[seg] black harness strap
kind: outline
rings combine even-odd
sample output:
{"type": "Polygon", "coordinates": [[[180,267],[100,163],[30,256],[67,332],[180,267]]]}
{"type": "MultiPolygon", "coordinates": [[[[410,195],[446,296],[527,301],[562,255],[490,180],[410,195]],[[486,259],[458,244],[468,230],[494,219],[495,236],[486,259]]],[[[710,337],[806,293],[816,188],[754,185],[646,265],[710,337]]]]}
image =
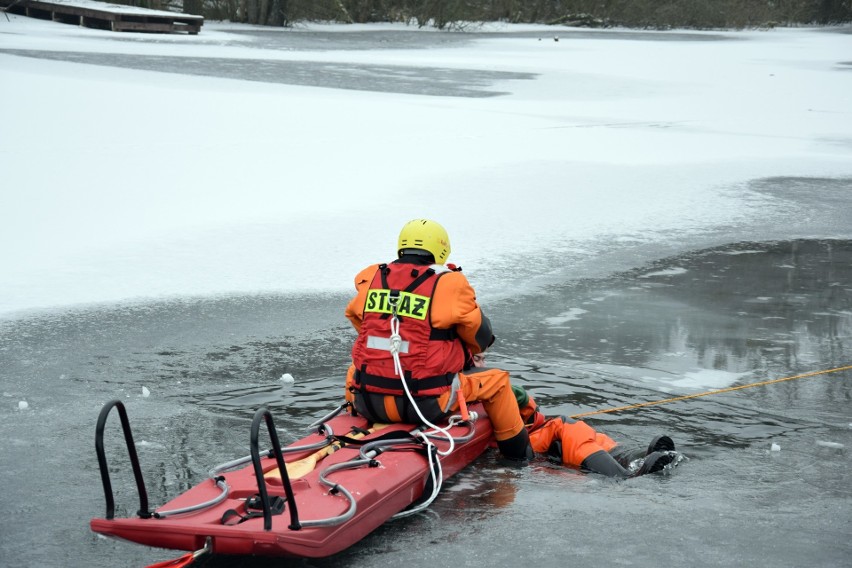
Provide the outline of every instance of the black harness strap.
{"type": "MultiPolygon", "coordinates": [[[[264,515],[258,494],[247,499],[245,505],[246,512],[243,516],[235,509],[229,509],[224,512],[220,522],[224,525],[233,525],[240,524],[250,519],[264,516],[264,515]]],[[[269,502],[272,515],[278,515],[282,514],[285,508],[285,500],[279,496],[271,496],[269,502]]]]}
{"type": "Polygon", "coordinates": [[[405,290],[407,292],[412,292],[430,277],[435,274],[435,270],[431,267],[426,270],[409,285],[405,290]]]}
{"type": "MultiPolygon", "coordinates": [[[[434,488],[434,472],[430,472],[425,478],[424,487],[420,497],[418,498],[403,510],[409,510],[417,507],[426,502],[430,498],[434,488]]],[[[433,461],[437,461],[439,458],[437,454],[437,447],[429,445],[428,450],[421,450],[425,455],[427,451],[432,452],[433,461]]]]}
{"type": "MultiPolygon", "coordinates": [[[[413,269],[412,274],[415,278],[403,291],[406,292],[412,292],[431,276],[435,274],[435,270],[433,268],[429,268],[417,277],[417,271],[413,269]]],[[[390,291],[392,296],[399,296],[399,290],[391,290],[387,280],[387,275],[389,274],[391,269],[386,265],[380,265],[379,269],[380,269],[382,288],[390,291]]],[[[391,314],[385,313],[380,316],[383,319],[388,319],[391,314]]]]}
{"type": "MultiPolygon", "coordinates": [[[[412,379],[410,372],[406,372],[406,379],[410,392],[415,396],[420,391],[446,387],[451,385],[455,377],[455,373],[450,373],[429,377],[416,379],[412,379]]],[[[358,371],[356,379],[361,391],[365,391],[367,386],[383,389],[397,391],[401,390],[400,378],[388,378],[370,374],[363,371],[358,371]]]]}
{"type": "MultiPolygon", "coordinates": [[[[390,268],[385,263],[379,266],[382,288],[386,290],[391,290],[387,280],[387,276],[390,272],[390,268]]],[[[388,319],[391,314],[385,313],[380,316],[381,319],[388,319]]]]}
{"type": "MultiPolygon", "coordinates": [[[[395,402],[397,406],[397,411],[402,420],[405,421],[409,417],[413,410],[413,406],[407,396],[400,396],[395,398],[395,402]]],[[[412,396],[416,396],[415,392],[412,392],[412,396]]]]}
{"type": "Polygon", "coordinates": [[[454,340],[458,338],[458,334],[454,328],[448,328],[444,329],[440,328],[436,328],[432,327],[430,334],[430,340],[440,340],[449,341],[454,340]]]}
{"type": "Polygon", "coordinates": [[[389,289],[389,286],[387,282],[387,275],[389,274],[390,270],[387,264],[381,264],[379,267],[381,277],[382,287],[385,289],[389,289]]]}
{"type": "Polygon", "coordinates": [[[365,389],[366,385],[363,380],[362,377],[367,375],[366,370],[366,364],[363,365],[361,370],[355,370],[355,381],[358,386],[358,390],[363,394],[362,399],[370,416],[375,419],[377,417],[386,416],[386,413],[379,414],[372,402],[372,394],[365,389]]]}

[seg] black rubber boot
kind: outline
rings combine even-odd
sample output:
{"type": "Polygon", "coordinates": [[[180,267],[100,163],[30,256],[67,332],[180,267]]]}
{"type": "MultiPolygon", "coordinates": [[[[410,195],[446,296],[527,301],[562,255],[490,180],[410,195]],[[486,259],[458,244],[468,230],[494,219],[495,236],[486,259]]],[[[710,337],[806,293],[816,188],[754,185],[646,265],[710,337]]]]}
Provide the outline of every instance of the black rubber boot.
{"type": "Polygon", "coordinates": [[[642,466],[632,477],[635,477],[647,474],[656,473],[663,470],[664,468],[674,460],[675,456],[667,451],[662,452],[653,452],[645,457],[645,460],[642,466]]]}
{"type": "Polygon", "coordinates": [[[613,456],[604,450],[600,450],[586,457],[581,466],[582,470],[605,475],[610,477],[623,478],[631,477],[629,471],[620,465],[613,456]]]}
{"type": "Polygon", "coordinates": [[[648,448],[647,455],[657,452],[675,451],[675,444],[669,436],[665,435],[660,435],[653,438],[648,448]]]}
{"type": "Polygon", "coordinates": [[[515,436],[506,440],[496,442],[500,452],[502,460],[505,464],[519,466],[527,465],[534,458],[534,453],[529,442],[529,433],[525,427],[515,436]]]}
{"type": "Polygon", "coordinates": [[[631,463],[638,459],[645,457],[648,453],[643,449],[628,449],[617,446],[608,452],[623,468],[627,469],[631,463]]]}
{"type": "Polygon", "coordinates": [[[617,462],[624,468],[628,468],[631,463],[636,460],[647,456],[655,452],[662,452],[675,451],[675,445],[672,439],[666,435],[658,435],[652,439],[647,449],[627,449],[617,446],[609,452],[617,462]]]}

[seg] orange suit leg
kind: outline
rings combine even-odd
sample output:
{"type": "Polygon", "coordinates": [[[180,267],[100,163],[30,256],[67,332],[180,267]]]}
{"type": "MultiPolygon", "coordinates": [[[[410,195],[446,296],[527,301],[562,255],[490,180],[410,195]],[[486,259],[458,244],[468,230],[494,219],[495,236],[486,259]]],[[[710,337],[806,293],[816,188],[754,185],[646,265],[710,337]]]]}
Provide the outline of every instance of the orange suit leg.
{"type": "Polygon", "coordinates": [[[562,420],[558,418],[546,421],[540,428],[535,429],[530,432],[530,443],[535,453],[546,454],[554,440],[560,439],[563,425],[562,420]]]}
{"type": "MultiPolygon", "coordinates": [[[[503,441],[513,438],[524,429],[524,425],[515,396],[511,388],[509,372],[498,369],[482,368],[482,369],[459,374],[459,379],[463,394],[467,402],[481,401],[492,424],[496,440],[503,441]]],[[[456,412],[458,408],[458,401],[452,405],[451,411],[456,412]]]]}
{"type": "Polygon", "coordinates": [[[554,440],[560,440],[562,444],[562,460],[563,464],[579,468],[583,462],[589,455],[602,450],[608,452],[618,444],[605,434],[599,433],[582,421],[566,423],[560,418],[554,418],[545,423],[542,427],[530,433],[530,441],[534,451],[538,453],[546,453],[554,440]]]}

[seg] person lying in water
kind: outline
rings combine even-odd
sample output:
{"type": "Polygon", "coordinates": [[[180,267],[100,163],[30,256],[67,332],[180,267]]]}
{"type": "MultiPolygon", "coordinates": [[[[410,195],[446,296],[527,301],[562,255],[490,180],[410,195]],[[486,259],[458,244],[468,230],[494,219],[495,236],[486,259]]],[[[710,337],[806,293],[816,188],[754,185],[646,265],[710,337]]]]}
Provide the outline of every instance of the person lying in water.
{"type": "MultiPolygon", "coordinates": [[[[661,471],[676,458],[674,441],[668,435],[659,435],[653,438],[647,448],[630,449],[624,448],[607,435],[597,431],[584,422],[563,416],[545,416],[540,410],[533,398],[519,385],[511,385],[529,435],[530,445],[535,453],[567,466],[616,478],[628,478],[661,471]],[[630,465],[638,459],[643,459],[641,466],[633,472],[630,465]]],[[[484,354],[473,356],[473,367],[485,367],[484,354]]]]}
{"type": "Polygon", "coordinates": [[[595,430],[585,422],[562,416],[547,417],[541,413],[532,397],[521,387],[512,385],[528,430],[532,448],[536,454],[544,454],[550,459],[568,466],[613,477],[625,478],[658,472],[675,459],[675,444],[668,435],[659,435],[653,438],[647,448],[633,449],[624,448],[607,435],[595,430]],[[644,457],[642,465],[635,471],[631,470],[630,463],[644,457]]]}

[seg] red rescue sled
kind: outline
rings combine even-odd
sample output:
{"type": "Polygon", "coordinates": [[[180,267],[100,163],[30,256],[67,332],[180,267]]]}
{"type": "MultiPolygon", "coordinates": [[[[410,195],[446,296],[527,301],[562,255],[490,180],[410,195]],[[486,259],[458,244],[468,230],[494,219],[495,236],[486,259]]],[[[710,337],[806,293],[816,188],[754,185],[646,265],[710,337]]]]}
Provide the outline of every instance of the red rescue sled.
{"type": "Polygon", "coordinates": [[[442,426],[453,437],[452,452],[446,435],[404,424],[372,425],[339,409],[316,424],[316,432],[283,449],[279,445],[271,414],[265,408],[257,411],[251,429],[251,455],[214,468],[207,479],[161,507],[149,511],[145,488],[125,409],[120,401],[111,401],[101,411],[96,434],[96,446],[107,505],[105,518],[93,518],[90,528],[97,533],[155,547],[233,555],[255,555],[317,558],[329,556],[348,548],[393,517],[422,509],[434,500],[442,481],[457,473],[484,452],[492,440],[492,427],[479,403],[472,406],[468,421],[455,416],[442,426]],[[114,406],[119,411],[140,498],[140,510],[135,518],[114,518],[114,502],[103,446],[103,432],[108,414],[114,406]],[[258,446],[259,428],[264,422],[273,448],[262,452],[258,446]],[[279,469],[292,474],[277,475],[279,469]]]}

